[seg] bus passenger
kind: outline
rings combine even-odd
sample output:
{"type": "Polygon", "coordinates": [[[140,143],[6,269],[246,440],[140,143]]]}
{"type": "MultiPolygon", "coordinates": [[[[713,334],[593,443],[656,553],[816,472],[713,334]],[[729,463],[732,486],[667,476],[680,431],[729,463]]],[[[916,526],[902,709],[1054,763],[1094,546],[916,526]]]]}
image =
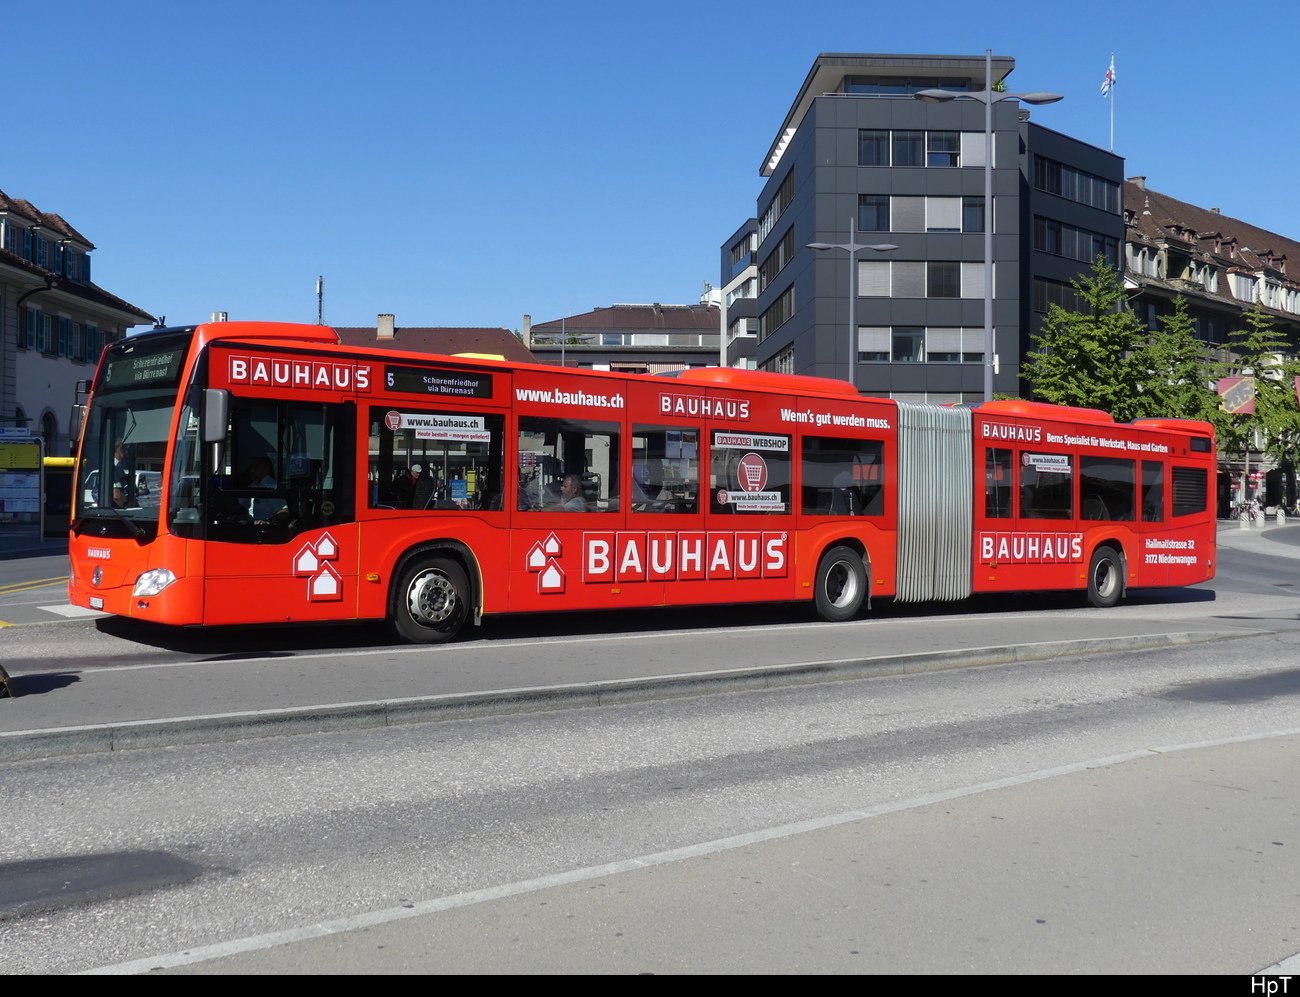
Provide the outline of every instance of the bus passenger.
{"type": "Polygon", "coordinates": [[[581,479],[579,475],[570,473],[565,475],[562,481],[560,493],[560,510],[567,512],[585,512],[589,510],[583,494],[581,479]]]}

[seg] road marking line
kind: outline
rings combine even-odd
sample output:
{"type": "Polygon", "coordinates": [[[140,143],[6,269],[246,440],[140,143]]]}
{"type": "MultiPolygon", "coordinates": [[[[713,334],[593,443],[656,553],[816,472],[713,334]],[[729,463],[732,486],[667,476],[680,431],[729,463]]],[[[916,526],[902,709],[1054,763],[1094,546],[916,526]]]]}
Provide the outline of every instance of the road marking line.
{"type": "Polygon", "coordinates": [[[38,606],[39,609],[69,618],[96,617],[108,615],[99,611],[72,605],[53,605],[49,606],[38,606]]]}
{"type": "Polygon", "coordinates": [[[35,580],[19,583],[15,583],[5,586],[0,586],[0,594],[9,594],[28,591],[57,584],[66,584],[68,579],[67,575],[56,578],[41,580],[35,580]]]}

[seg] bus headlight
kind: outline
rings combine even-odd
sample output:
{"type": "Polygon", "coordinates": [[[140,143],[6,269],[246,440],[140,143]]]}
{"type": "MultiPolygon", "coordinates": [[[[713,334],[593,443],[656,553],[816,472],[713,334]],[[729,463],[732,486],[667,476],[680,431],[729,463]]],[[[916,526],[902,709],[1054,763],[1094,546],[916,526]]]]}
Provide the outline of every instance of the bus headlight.
{"type": "Polygon", "coordinates": [[[169,570],[164,567],[147,571],[140,575],[135,584],[132,596],[154,596],[176,581],[175,575],[169,570]]]}

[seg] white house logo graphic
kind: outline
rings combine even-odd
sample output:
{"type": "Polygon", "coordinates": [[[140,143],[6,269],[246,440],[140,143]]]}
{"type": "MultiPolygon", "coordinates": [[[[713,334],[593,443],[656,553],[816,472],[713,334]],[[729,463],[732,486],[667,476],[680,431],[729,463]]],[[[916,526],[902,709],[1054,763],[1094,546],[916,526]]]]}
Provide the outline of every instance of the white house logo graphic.
{"type": "Polygon", "coordinates": [[[295,577],[308,578],[307,589],[309,601],[341,601],[343,597],[342,577],[330,562],[338,559],[338,545],[329,533],[324,533],[317,541],[304,544],[293,558],[293,573],[295,577]]]}
{"type": "Polygon", "coordinates": [[[562,546],[558,537],[552,532],[545,539],[534,544],[527,556],[527,570],[538,575],[538,594],[563,594],[565,590],[565,573],[557,561],[562,553],[562,546]]]}

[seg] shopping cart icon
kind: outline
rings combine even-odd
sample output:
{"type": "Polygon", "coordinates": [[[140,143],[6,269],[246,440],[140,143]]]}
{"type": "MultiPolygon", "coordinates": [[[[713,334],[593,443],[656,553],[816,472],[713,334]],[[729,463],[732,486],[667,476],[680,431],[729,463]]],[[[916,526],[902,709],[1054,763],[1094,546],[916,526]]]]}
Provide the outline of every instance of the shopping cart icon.
{"type": "Polygon", "coordinates": [[[751,452],[743,456],[740,460],[738,469],[741,486],[747,492],[760,492],[767,482],[767,470],[766,463],[760,455],[751,452]]]}

